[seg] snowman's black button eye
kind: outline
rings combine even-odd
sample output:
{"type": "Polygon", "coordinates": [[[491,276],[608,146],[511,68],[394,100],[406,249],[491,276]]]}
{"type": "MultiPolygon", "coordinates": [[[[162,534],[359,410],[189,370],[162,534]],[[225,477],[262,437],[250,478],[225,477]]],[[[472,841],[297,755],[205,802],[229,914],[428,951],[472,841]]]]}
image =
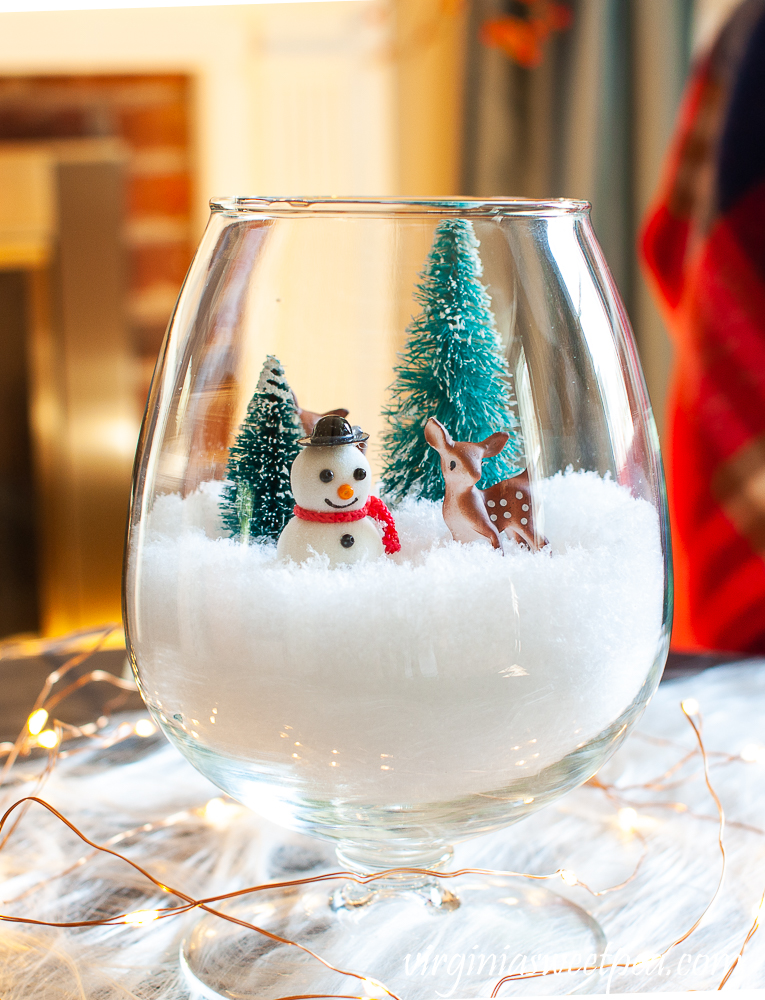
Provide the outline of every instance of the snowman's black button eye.
{"type": "Polygon", "coordinates": [[[340,540],[342,547],[349,548],[353,546],[355,541],[353,534],[345,534],[341,536],[340,540]]]}
{"type": "Polygon", "coordinates": [[[356,468],[354,471],[353,476],[355,480],[360,481],[366,478],[367,474],[366,470],[362,468],[356,468]]]}
{"type": "Polygon", "coordinates": [[[327,483],[332,481],[334,477],[333,471],[329,469],[325,469],[320,472],[319,477],[322,482],[327,483]]]}
{"type": "Polygon", "coordinates": [[[455,470],[456,468],[456,461],[452,460],[450,463],[450,470],[455,470]]]}

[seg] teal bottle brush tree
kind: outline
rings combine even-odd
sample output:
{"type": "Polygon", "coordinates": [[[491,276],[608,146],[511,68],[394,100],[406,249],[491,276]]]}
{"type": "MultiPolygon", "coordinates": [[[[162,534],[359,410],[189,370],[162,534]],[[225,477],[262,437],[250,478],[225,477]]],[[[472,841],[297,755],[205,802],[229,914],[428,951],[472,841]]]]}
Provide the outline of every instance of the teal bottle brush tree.
{"type": "Polygon", "coordinates": [[[300,449],[299,440],[304,435],[293,395],[280,362],[274,356],[268,356],[262,369],[256,390],[248,406],[247,413],[229,454],[228,473],[229,484],[225,487],[220,504],[223,523],[232,536],[247,540],[276,539],[293,513],[294,502],[290,485],[290,469],[300,449]]]}
{"type": "Polygon", "coordinates": [[[423,308],[408,329],[409,338],[396,369],[396,378],[391,388],[392,401],[386,410],[388,429],[383,441],[385,493],[398,501],[410,493],[435,502],[444,499],[444,484],[438,455],[425,441],[424,426],[429,417],[437,417],[455,440],[478,441],[497,431],[507,431],[511,436],[500,454],[484,461],[480,490],[514,475],[524,467],[522,438],[511,389],[509,369],[501,348],[489,296],[481,281],[482,267],[472,223],[465,220],[446,220],[440,223],[414,298],[423,308]]]}

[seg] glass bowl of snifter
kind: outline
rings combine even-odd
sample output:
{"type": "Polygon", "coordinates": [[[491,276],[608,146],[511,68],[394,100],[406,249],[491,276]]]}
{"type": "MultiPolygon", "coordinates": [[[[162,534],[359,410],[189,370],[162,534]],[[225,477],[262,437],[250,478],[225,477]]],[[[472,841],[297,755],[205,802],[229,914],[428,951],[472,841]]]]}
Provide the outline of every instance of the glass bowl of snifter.
{"type": "MultiPolygon", "coordinates": [[[[404,956],[461,953],[475,946],[497,958],[461,984],[479,995],[498,977],[499,959],[528,949],[599,954],[605,938],[591,915],[538,884],[474,876],[445,881],[453,844],[515,823],[590,778],[622,742],[656,688],[666,657],[672,608],[669,541],[658,439],[626,314],[591,228],[588,204],[574,201],[265,199],[231,198],[212,202],[212,215],[181,293],[155,373],[137,457],[125,572],[126,620],[131,660],[150,713],[183,756],[227,794],[288,829],[335,844],[341,868],[360,876],[399,870],[367,884],[349,880],[246,896],[225,905],[227,912],[287,939],[302,941],[336,967],[358,971],[405,997],[432,996],[441,974],[413,975],[404,956]]],[[[207,915],[187,933],[180,956],[188,977],[207,996],[259,997],[349,992],[349,981],[302,951],[207,915]]]]}

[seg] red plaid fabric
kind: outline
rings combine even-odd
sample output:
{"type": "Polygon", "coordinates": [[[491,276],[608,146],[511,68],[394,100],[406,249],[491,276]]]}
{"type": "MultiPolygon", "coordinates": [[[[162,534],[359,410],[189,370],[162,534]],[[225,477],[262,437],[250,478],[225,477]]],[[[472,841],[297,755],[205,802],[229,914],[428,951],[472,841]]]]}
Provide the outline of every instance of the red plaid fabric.
{"type": "Polygon", "coordinates": [[[668,413],[669,451],[668,478],[676,576],[675,649],[721,649],[765,654],[765,0],[747,0],[729,21],[710,54],[697,66],[687,90],[659,199],[647,218],[641,241],[644,261],[675,344],[676,359],[668,413]]]}

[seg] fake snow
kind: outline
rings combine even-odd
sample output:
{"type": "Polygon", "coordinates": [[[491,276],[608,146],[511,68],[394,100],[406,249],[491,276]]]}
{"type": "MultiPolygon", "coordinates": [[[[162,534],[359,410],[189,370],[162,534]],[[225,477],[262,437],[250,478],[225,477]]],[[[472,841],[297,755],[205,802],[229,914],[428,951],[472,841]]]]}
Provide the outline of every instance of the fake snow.
{"type": "Polygon", "coordinates": [[[536,484],[549,548],[535,554],[508,541],[504,557],[484,543],[455,544],[442,520],[440,504],[409,499],[394,511],[403,548],[395,557],[333,569],[319,556],[301,566],[277,561],[275,544],[244,544],[222,536],[217,506],[222,484],[209,482],[183,500],[179,495],[159,496],[145,525],[137,581],[133,636],[146,700],[184,738],[240,762],[264,776],[280,776],[314,801],[433,803],[496,790],[533,775],[593,739],[622,714],[638,695],[660,646],[663,570],[657,516],[652,505],[594,473],[567,473],[536,484]]]}

